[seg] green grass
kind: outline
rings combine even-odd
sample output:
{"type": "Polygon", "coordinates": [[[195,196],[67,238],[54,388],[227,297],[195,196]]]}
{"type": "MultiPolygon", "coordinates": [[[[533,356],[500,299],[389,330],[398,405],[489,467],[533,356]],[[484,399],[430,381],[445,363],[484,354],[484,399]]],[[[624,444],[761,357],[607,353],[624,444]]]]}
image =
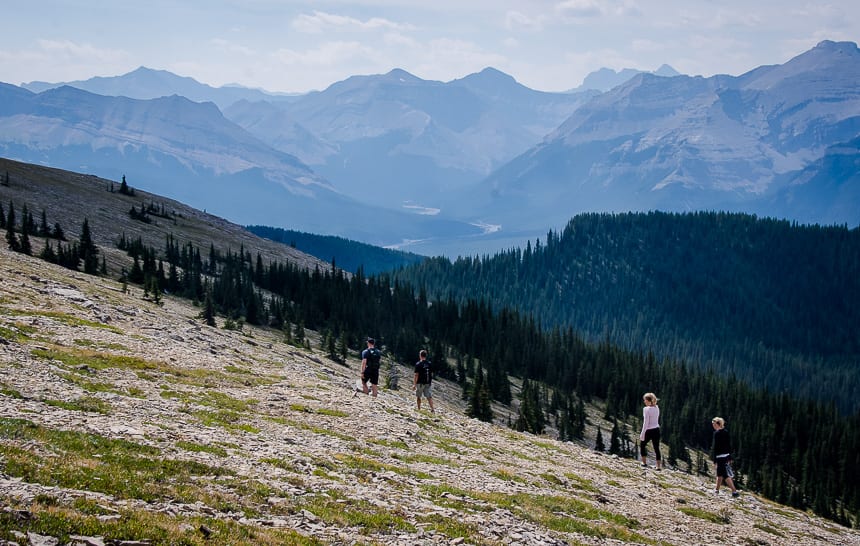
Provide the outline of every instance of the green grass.
{"type": "Polygon", "coordinates": [[[699,518],[714,523],[723,524],[727,524],[731,521],[726,513],[719,514],[705,510],[693,507],[682,506],[677,508],[681,512],[690,516],[699,518]]]}
{"type": "Polygon", "coordinates": [[[755,523],[753,526],[756,528],[779,537],[784,538],[786,535],[774,527],[765,523],[755,523]]]}
{"type": "Polygon", "coordinates": [[[107,343],[86,339],[75,339],[73,344],[83,347],[94,349],[98,349],[118,351],[129,351],[129,348],[119,343],[107,343]]]}
{"type": "Polygon", "coordinates": [[[21,316],[39,316],[49,318],[70,326],[78,326],[95,328],[108,330],[118,334],[125,333],[120,329],[111,325],[80,318],[63,312],[51,311],[21,310],[6,310],[7,314],[21,316]]]}
{"type": "Polygon", "coordinates": [[[4,395],[12,398],[19,399],[23,399],[23,395],[20,392],[4,383],[0,382],[0,395],[4,395]]]}
{"type": "Polygon", "coordinates": [[[495,477],[504,481],[508,481],[522,483],[524,484],[529,482],[526,479],[518,475],[512,473],[504,469],[498,469],[491,472],[490,474],[495,477]]]}
{"type": "Polygon", "coordinates": [[[0,504],[17,509],[26,509],[32,516],[28,519],[17,519],[13,512],[0,511],[0,538],[18,543],[13,532],[25,533],[29,532],[56,537],[61,544],[70,544],[72,535],[99,536],[107,541],[144,541],[153,546],[316,546],[324,544],[314,538],[306,537],[290,529],[274,529],[251,525],[244,525],[228,519],[175,516],[168,514],[137,509],[121,508],[115,512],[106,510],[93,500],[77,499],[70,504],[60,505],[56,501],[36,502],[26,505],[15,504],[12,499],[0,497],[0,504]],[[208,540],[199,530],[204,525],[212,531],[208,540]],[[115,513],[121,517],[115,519],[100,519],[99,516],[115,513]]]}
{"type": "Polygon", "coordinates": [[[388,510],[374,505],[364,500],[338,498],[330,492],[326,496],[320,495],[310,497],[304,497],[298,500],[295,507],[296,511],[305,510],[309,511],[330,525],[356,528],[361,534],[401,532],[413,532],[417,529],[407,521],[405,512],[401,509],[388,510]]]}
{"type": "Polygon", "coordinates": [[[110,414],[112,408],[108,402],[99,399],[95,397],[84,396],[70,401],[54,400],[49,399],[43,400],[47,405],[73,411],[79,411],[104,414],[110,414]]]}
{"type": "Polygon", "coordinates": [[[573,473],[565,473],[565,477],[571,482],[570,487],[590,492],[595,493],[599,492],[599,489],[589,480],[581,477],[573,473]]]}
{"type": "Polygon", "coordinates": [[[522,493],[511,494],[477,491],[469,491],[447,486],[426,485],[422,487],[437,504],[461,510],[470,510],[491,511],[496,508],[505,509],[522,518],[555,531],[577,533],[602,538],[649,544],[654,542],[635,532],[640,525],[637,520],[599,508],[578,499],[563,496],[537,495],[522,493]]]}
{"type": "Polygon", "coordinates": [[[0,324],[0,338],[20,343],[29,339],[32,335],[37,333],[38,329],[32,326],[17,322],[13,323],[8,323],[0,324]]]}
{"type": "Polygon", "coordinates": [[[100,492],[120,498],[131,498],[153,501],[165,498],[174,498],[194,502],[201,498],[202,493],[194,481],[194,476],[212,476],[231,475],[231,471],[186,460],[164,459],[157,448],[120,439],[111,439],[93,434],[71,431],[50,429],[22,419],[0,418],[0,454],[5,460],[5,472],[27,482],[100,492]]]}
{"type": "Polygon", "coordinates": [[[280,417],[272,416],[266,416],[267,419],[273,422],[295,428],[312,432],[316,434],[334,437],[346,441],[352,441],[353,437],[325,428],[280,417]]]}
{"type": "Polygon", "coordinates": [[[464,538],[468,544],[473,544],[490,546],[496,544],[483,538],[480,527],[475,524],[465,522],[461,518],[457,518],[434,514],[431,516],[425,516],[421,515],[416,518],[419,523],[423,523],[422,528],[426,529],[430,529],[444,535],[450,539],[464,538]]]}
{"type": "Polygon", "coordinates": [[[181,440],[176,442],[176,447],[187,451],[196,452],[206,452],[221,457],[228,457],[228,451],[222,447],[208,444],[200,444],[181,440]]]}
{"type": "Polygon", "coordinates": [[[200,420],[203,425],[211,427],[221,427],[231,431],[243,431],[256,434],[261,430],[252,425],[242,422],[242,414],[232,409],[224,409],[220,410],[212,411],[201,410],[190,412],[200,420]]]}

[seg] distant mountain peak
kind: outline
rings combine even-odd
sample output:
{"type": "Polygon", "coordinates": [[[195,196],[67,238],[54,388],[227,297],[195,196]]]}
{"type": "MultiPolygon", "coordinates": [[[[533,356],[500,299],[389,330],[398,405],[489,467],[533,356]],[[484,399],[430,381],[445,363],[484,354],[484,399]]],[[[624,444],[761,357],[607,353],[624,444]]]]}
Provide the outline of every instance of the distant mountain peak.
{"type": "Polygon", "coordinates": [[[572,91],[596,90],[601,91],[607,91],[622,84],[627,82],[639,74],[650,74],[663,77],[672,77],[682,75],[667,64],[663,64],[656,70],[651,72],[630,68],[624,68],[617,71],[613,69],[604,67],[590,73],[585,78],[582,85],[572,91]]]}
{"type": "Polygon", "coordinates": [[[386,79],[404,82],[416,82],[421,81],[421,79],[405,70],[399,68],[395,68],[390,71],[384,75],[386,79]]]}

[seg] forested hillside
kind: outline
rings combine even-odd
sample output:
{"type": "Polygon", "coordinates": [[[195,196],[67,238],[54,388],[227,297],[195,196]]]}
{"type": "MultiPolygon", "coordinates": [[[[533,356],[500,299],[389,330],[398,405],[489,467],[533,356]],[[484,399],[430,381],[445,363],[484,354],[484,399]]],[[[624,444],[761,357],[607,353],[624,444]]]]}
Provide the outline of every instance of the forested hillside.
{"type": "Polygon", "coordinates": [[[853,413],[860,409],[860,368],[860,229],[799,225],[741,214],[705,213],[683,214],[645,213],[637,214],[587,214],[573,218],[561,233],[549,232],[546,241],[483,258],[433,259],[397,272],[396,279],[426,288],[430,297],[453,297],[460,302],[479,294],[497,309],[516,308],[545,326],[570,326],[590,340],[607,339],[628,348],[648,350],[693,364],[708,366],[776,392],[787,391],[814,400],[834,400],[842,411],[853,413]]]}
{"type": "Polygon", "coordinates": [[[383,248],[335,236],[327,236],[266,226],[253,225],[246,227],[249,231],[261,237],[288,245],[322,260],[332,262],[339,268],[354,273],[360,266],[366,274],[376,274],[393,270],[403,266],[422,262],[426,257],[417,254],[383,248]]]}
{"type": "MultiPolygon", "coordinates": [[[[469,416],[486,421],[504,421],[493,414],[490,399],[510,405],[509,424],[515,429],[541,435],[549,431],[559,440],[583,441],[585,427],[596,428],[587,418],[583,406],[597,401],[614,427],[607,431],[609,451],[622,457],[634,456],[627,419],[639,412],[642,392],[655,391],[662,399],[668,463],[691,472],[704,469],[703,460],[693,462],[689,447],[707,453],[711,441],[710,418],[720,414],[731,424],[739,481],[745,488],[799,508],[809,509],[847,525],[856,525],[860,508],[860,428],[857,417],[839,414],[830,398],[810,401],[753,388],[729,374],[707,372],[676,360],[659,358],[653,352],[624,349],[606,339],[592,343],[569,327],[548,327],[531,314],[498,305],[483,298],[432,298],[422,289],[388,275],[348,275],[331,265],[311,267],[258,246],[254,253],[221,230],[202,240],[199,228],[177,217],[175,222],[145,222],[135,207],[112,218],[89,217],[93,207],[73,207],[73,199],[48,200],[43,196],[66,191],[56,180],[28,177],[40,169],[33,167],[27,177],[0,184],[0,196],[10,196],[6,206],[0,205],[0,222],[9,249],[104,278],[121,269],[122,292],[129,283],[140,286],[147,305],[160,303],[164,294],[189,299],[200,306],[199,324],[215,325],[217,316],[228,330],[242,329],[245,324],[281,330],[283,342],[309,349],[310,338],[319,339],[319,349],[334,361],[343,363],[360,349],[365,336],[376,336],[390,361],[410,363],[420,347],[428,348],[439,375],[459,383],[469,416]],[[120,235],[112,249],[97,245],[90,235],[116,225],[126,216],[138,226],[134,236],[120,235]],[[79,239],[59,238],[39,225],[51,225],[60,211],[55,203],[67,203],[62,212],[72,225],[82,224],[79,239]],[[43,210],[43,222],[37,222],[30,210],[43,210]],[[519,378],[519,393],[512,389],[511,376],[519,378]],[[168,233],[160,244],[156,235],[166,228],[168,233]],[[29,189],[29,204],[22,199],[24,187],[29,189]],[[115,261],[109,268],[105,256],[115,261]]],[[[563,235],[550,234],[547,245],[512,254],[516,262],[536,264],[523,270],[536,275],[550,268],[552,251],[580,231],[584,241],[631,239],[648,248],[644,229],[637,236],[634,221],[619,229],[579,230],[574,220],[563,235]],[[615,237],[597,236],[608,230],[615,237]]],[[[853,244],[848,248],[826,244],[830,237],[815,238],[805,246],[806,252],[832,252],[853,266],[825,267],[815,262],[797,264],[829,276],[819,289],[821,297],[836,297],[830,286],[845,287],[840,302],[856,302],[856,288],[841,269],[847,267],[856,273],[856,231],[833,229],[853,244]]],[[[693,226],[702,219],[713,218],[712,227],[725,218],[758,234],[760,226],[780,226],[746,217],[651,215],[671,225],[679,220],[692,221],[686,230],[677,225],[665,247],[679,248],[697,264],[705,260],[688,241],[710,236],[719,229],[693,226]]],[[[129,195],[102,190],[105,202],[133,203],[129,195]]],[[[670,277],[681,273],[653,258],[646,263],[670,277]]],[[[612,225],[613,216],[593,216],[587,226],[612,225]]],[[[806,343],[831,359],[822,341],[810,340],[806,343]]],[[[856,316],[850,304],[842,307],[844,321],[856,316]]],[[[615,266],[616,279],[624,278],[623,268],[615,266]]],[[[802,233],[830,232],[803,227],[802,233]]],[[[584,249],[579,261],[593,256],[584,249]]],[[[681,280],[700,279],[690,272],[681,280]]],[[[93,180],[97,187],[106,188],[105,181],[93,180]]],[[[759,252],[768,252],[767,244],[759,244],[759,252]]],[[[843,382],[849,395],[857,390],[843,382]]],[[[519,270],[510,263],[512,277],[519,270]]],[[[815,335],[829,335],[821,327],[815,335]]],[[[636,221],[641,215],[621,217],[636,221]]]]}

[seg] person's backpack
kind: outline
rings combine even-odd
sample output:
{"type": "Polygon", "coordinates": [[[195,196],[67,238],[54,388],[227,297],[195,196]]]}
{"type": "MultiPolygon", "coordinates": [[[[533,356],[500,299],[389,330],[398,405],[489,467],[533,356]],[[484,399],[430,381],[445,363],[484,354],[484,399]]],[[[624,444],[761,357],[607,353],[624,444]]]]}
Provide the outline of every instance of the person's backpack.
{"type": "Polygon", "coordinates": [[[432,379],[432,363],[428,360],[424,360],[420,365],[418,369],[418,384],[430,384],[432,379]]]}
{"type": "Polygon", "coordinates": [[[381,356],[381,352],[377,348],[373,347],[367,349],[365,354],[366,362],[366,368],[372,370],[378,369],[380,365],[381,356]]]}

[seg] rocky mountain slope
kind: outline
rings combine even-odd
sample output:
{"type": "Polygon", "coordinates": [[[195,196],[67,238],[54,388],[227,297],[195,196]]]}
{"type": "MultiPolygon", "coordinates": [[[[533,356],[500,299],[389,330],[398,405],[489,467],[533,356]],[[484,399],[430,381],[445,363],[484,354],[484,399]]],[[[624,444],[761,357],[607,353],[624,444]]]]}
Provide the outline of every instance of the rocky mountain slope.
{"type": "Polygon", "coordinates": [[[197,306],[165,296],[161,306],[143,299],[137,287],[124,294],[120,283],[67,270],[1,248],[0,253],[0,506],[0,541],[4,544],[446,544],[817,544],[837,545],[860,544],[860,533],[743,492],[739,499],[713,494],[712,478],[641,468],[637,462],[596,453],[587,446],[514,432],[503,426],[509,411],[496,406],[496,425],[466,418],[458,388],[443,381],[435,383],[436,414],[417,410],[409,388],[410,368],[388,362],[382,378],[399,377],[399,388],[385,386],[377,400],[352,392],[360,363],[354,356],[343,365],[327,360],[319,351],[284,344],[281,332],[247,327],[240,331],[204,326],[197,306]]]}

